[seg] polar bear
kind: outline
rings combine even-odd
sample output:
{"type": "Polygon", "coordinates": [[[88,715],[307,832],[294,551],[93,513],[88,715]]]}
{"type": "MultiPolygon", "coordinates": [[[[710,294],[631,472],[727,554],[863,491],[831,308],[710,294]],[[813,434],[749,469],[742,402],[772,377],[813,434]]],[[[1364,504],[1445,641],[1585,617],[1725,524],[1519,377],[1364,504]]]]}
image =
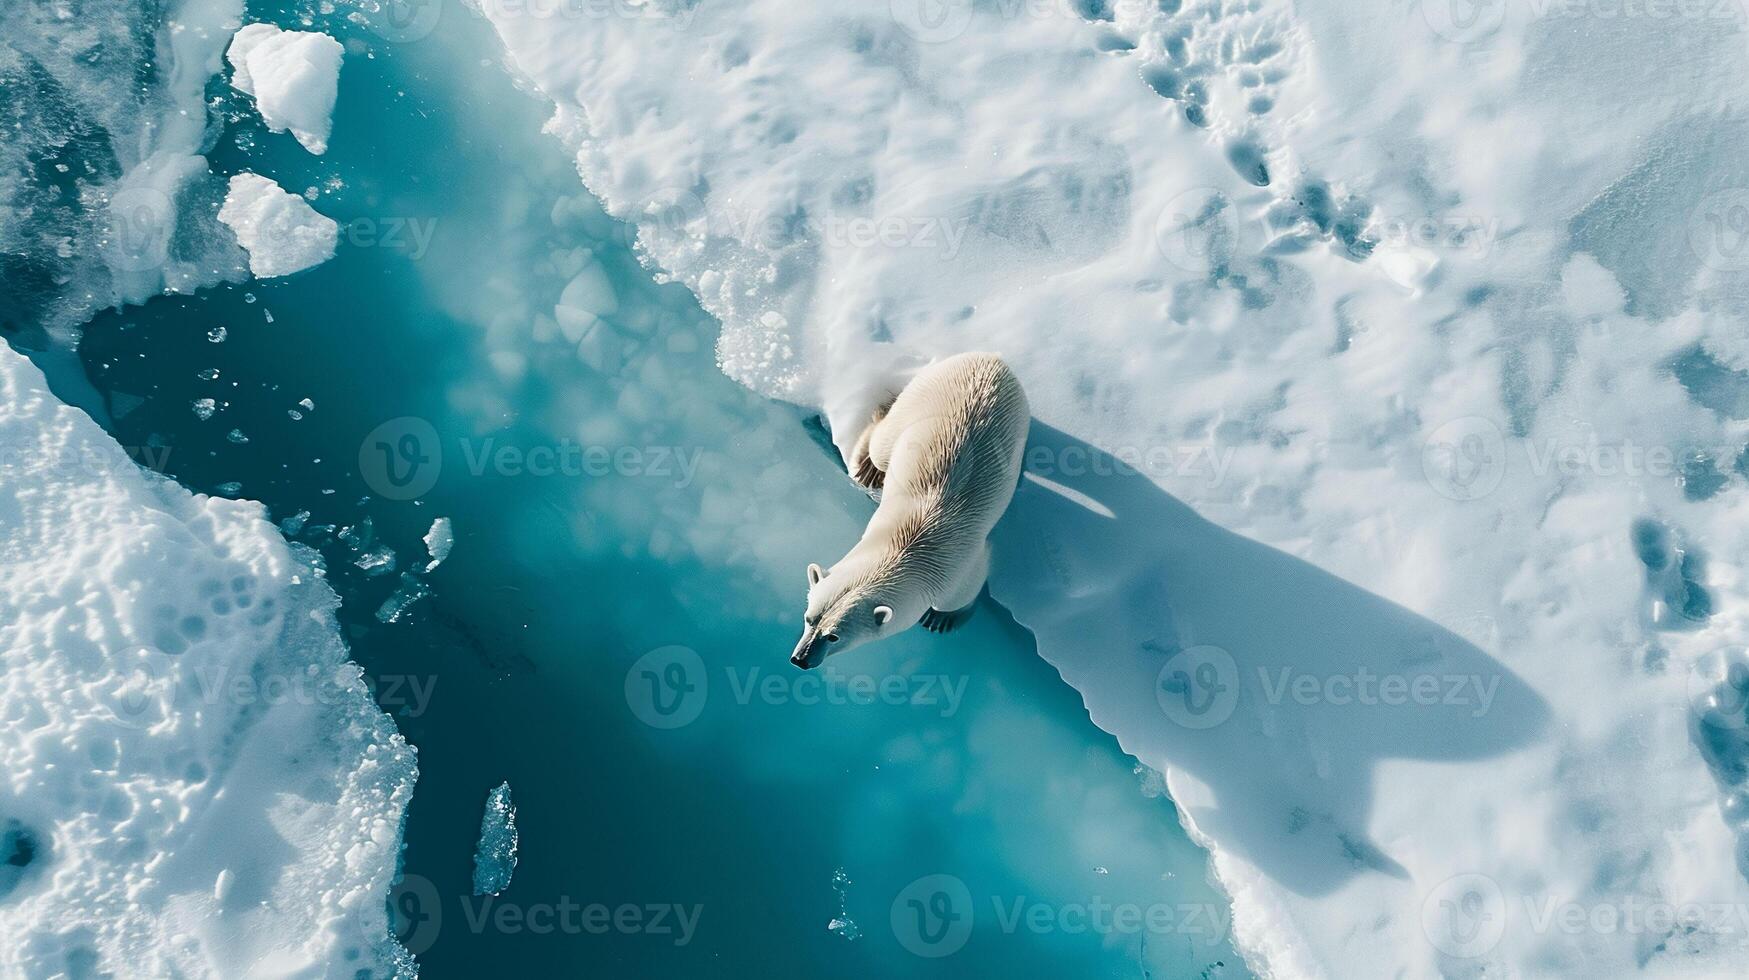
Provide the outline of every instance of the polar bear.
{"type": "Polygon", "coordinates": [[[808,596],[803,633],[791,657],[792,664],[808,670],[830,656],[919,624],[941,633],[963,624],[986,581],[989,559],[988,536],[1009,503],[1019,482],[1030,411],[1019,381],[998,355],[975,352],[960,354],[923,367],[890,405],[878,411],[857,440],[846,465],[856,482],[880,493],[879,504],[859,542],[828,571],[813,563],[807,568],[808,596]]]}

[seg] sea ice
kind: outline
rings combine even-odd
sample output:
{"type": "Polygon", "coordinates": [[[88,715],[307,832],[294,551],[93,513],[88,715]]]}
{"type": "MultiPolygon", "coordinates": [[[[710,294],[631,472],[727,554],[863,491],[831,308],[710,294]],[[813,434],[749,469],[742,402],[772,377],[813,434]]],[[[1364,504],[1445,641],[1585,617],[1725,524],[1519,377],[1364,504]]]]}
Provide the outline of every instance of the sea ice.
{"type": "Polygon", "coordinates": [[[196,495],[139,466],[85,414],[55,400],[35,366],[0,343],[0,713],[0,766],[8,776],[0,792],[0,973],[9,976],[390,976],[413,967],[406,951],[391,937],[383,902],[400,852],[401,823],[415,778],[415,755],[377,705],[337,633],[335,595],[311,573],[305,554],[287,547],[259,504],[196,495]]]}
{"type": "Polygon", "coordinates": [[[516,812],[509,785],[505,782],[491,790],[487,798],[474,860],[473,891],[475,895],[499,895],[509,886],[516,866],[518,838],[515,822],[516,812]]]}
{"type": "Polygon", "coordinates": [[[450,517],[440,517],[435,519],[423,538],[430,558],[424,569],[425,573],[432,571],[448,557],[454,544],[454,537],[450,517]]]}
{"type": "Polygon", "coordinates": [[[257,23],[238,29],[225,56],[233,67],[232,86],[255,97],[258,110],[270,129],[278,133],[289,130],[308,151],[319,155],[325,152],[332,125],[332,113],[337,99],[338,79],[344,48],[337,40],[321,32],[284,31],[271,24],[257,23]]]}
{"type": "Polygon", "coordinates": [[[242,173],[231,177],[227,194],[218,219],[232,230],[248,253],[250,270],[257,278],[289,275],[320,264],[333,256],[338,239],[338,225],[334,220],[318,213],[301,197],[284,190],[271,180],[252,173],[242,173]]]}

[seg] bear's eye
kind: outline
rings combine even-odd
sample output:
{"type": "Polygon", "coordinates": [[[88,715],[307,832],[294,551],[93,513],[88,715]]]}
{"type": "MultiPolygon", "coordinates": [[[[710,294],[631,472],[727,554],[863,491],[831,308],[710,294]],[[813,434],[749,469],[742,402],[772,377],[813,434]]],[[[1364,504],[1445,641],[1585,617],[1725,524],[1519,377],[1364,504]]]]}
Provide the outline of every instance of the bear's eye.
{"type": "Polygon", "coordinates": [[[840,637],[835,633],[828,633],[823,636],[830,643],[836,643],[840,637]]]}

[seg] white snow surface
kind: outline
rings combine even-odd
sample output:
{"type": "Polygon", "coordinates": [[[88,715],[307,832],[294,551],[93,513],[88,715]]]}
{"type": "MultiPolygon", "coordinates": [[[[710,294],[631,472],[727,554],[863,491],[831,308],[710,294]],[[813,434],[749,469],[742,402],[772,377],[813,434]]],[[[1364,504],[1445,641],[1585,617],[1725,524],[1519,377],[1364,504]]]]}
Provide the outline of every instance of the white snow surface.
{"type": "Polygon", "coordinates": [[[232,230],[248,254],[251,274],[259,278],[289,275],[318,265],[334,256],[339,230],[337,222],[315,211],[304,198],[283,189],[271,179],[245,172],[230,177],[226,197],[218,215],[220,221],[232,230]]]}
{"type": "Polygon", "coordinates": [[[231,84],[238,90],[255,97],[257,109],[272,132],[289,131],[310,152],[319,155],[325,153],[332,126],[332,113],[338,97],[338,80],[344,48],[337,40],[321,32],[285,31],[271,24],[254,23],[237,30],[225,55],[233,69],[231,84]]]}
{"type": "Polygon", "coordinates": [[[335,596],[266,521],[261,504],[197,496],[140,467],[86,415],[57,401],[28,360],[0,344],[0,823],[9,862],[0,880],[0,973],[7,976],[386,977],[410,972],[412,960],[389,935],[384,896],[397,865],[402,817],[416,777],[414,753],[376,704],[337,634],[335,596]]]}
{"type": "Polygon", "coordinates": [[[532,5],[483,3],[517,72],[555,102],[551,129],[575,148],[580,176],[616,215],[636,221],[645,258],[689,286],[723,323],[718,357],[725,372],[765,394],[823,408],[843,448],[875,402],[921,360],[975,348],[1004,353],[1026,383],[1037,416],[1024,484],[998,534],[991,588],[1124,748],[1160,771],[1233,902],[1235,937],[1258,973],[1280,977],[1742,975],[1749,962],[1744,664],[1749,345],[1743,317],[1749,229],[1749,44],[1736,5],[1354,4],[1328,0],[994,3],[851,0],[835,4],[658,2],[602,16],[545,16],[532,5]]]}

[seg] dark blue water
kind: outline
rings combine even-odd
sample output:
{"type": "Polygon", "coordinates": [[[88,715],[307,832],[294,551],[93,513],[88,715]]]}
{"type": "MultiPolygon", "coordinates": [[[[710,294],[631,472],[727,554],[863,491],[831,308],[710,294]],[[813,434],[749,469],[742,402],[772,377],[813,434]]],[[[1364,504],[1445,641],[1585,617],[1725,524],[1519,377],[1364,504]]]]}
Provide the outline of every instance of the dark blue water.
{"type": "MultiPolygon", "coordinates": [[[[405,828],[405,880],[392,902],[426,976],[867,976],[1245,976],[1225,936],[1226,910],[1169,802],[1145,783],[1007,616],[991,607],[945,639],[918,633],[848,655],[832,673],[794,674],[785,662],[802,609],[804,560],[832,561],[851,543],[871,507],[810,433],[805,413],[752,395],[716,371],[713,323],[680,287],[657,285],[627,247],[632,238],[583,192],[561,146],[538,133],[545,111],[502,72],[489,28],[448,5],[429,37],[398,44],[337,14],[310,19],[349,44],[330,152],[320,159],[262,128],[244,99],[210,156],[215,171],[268,174],[344,225],[338,257],[315,270],[100,315],[84,335],[82,363],[109,405],[112,432],[193,490],[254,498],[326,560],[350,646],[419,755],[420,777],[405,828]],[[507,779],[518,807],[519,864],[510,888],[491,901],[470,896],[473,848],[487,791],[507,779]],[[579,343],[552,316],[566,282],[598,263],[619,307],[579,343]],[[454,522],[454,554],[428,575],[421,536],[438,516],[454,522]],[[378,611],[409,584],[426,594],[390,623],[378,611]],[[394,570],[359,568],[358,559],[387,547],[394,570]]],[[[301,5],[255,5],[250,16],[298,28],[301,5]]]]}

